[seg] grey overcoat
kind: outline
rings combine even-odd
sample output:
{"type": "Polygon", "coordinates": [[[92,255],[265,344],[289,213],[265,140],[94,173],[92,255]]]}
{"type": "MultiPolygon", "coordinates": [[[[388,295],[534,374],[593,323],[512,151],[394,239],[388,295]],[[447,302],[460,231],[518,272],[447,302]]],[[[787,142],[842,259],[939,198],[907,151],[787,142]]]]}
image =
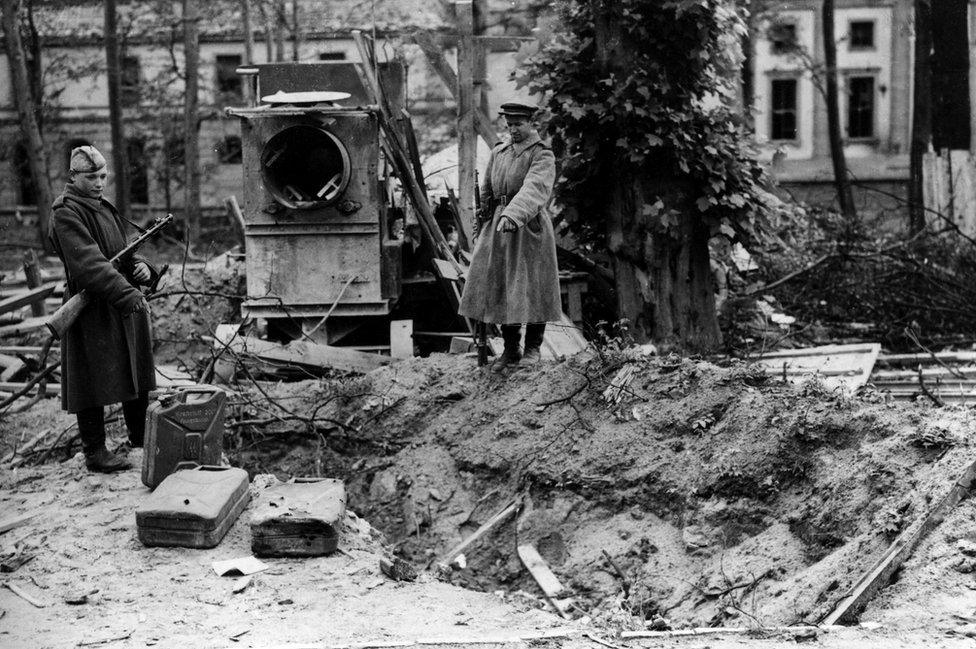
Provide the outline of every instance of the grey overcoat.
{"type": "Polygon", "coordinates": [[[70,327],[61,341],[62,373],[62,407],[69,412],[131,400],[156,387],[149,316],[145,310],[126,315],[142,300],[142,294],[129,278],[134,264],[143,258],[134,257],[118,270],[108,261],[127,244],[122,221],[114,207],[107,200],[83,196],[69,183],[64,192],[54,201],[49,237],[64,265],[67,279],[66,300],[84,288],[94,299],[70,327]]]}
{"type": "Polygon", "coordinates": [[[492,150],[484,176],[481,199],[484,206],[494,199],[503,199],[505,204],[497,204],[482,226],[474,247],[472,262],[466,280],[459,310],[461,315],[488,323],[505,324],[558,321],[562,312],[561,308],[554,232],[547,207],[555,179],[555,160],[552,152],[534,131],[524,142],[499,145],[492,150]],[[518,224],[516,232],[496,232],[496,227],[502,216],[508,216],[518,224]]]}

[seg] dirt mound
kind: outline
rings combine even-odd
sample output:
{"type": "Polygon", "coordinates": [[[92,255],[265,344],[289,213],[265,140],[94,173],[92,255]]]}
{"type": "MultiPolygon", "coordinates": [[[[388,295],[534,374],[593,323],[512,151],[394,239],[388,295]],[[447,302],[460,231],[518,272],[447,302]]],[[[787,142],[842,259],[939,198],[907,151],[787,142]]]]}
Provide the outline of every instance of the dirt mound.
{"type": "Polygon", "coordinates": [[[653,358],[629,360],[637,369],[620,405],[608,406],[600,395],[622,360],[589,356],[501,378],[478,373],[471,358],[438,355],[401,362],[354,381],[278,384],[276,395],[294,413],[317,418],[297,426],[279,421],[277,430],[240,447],[236,459],[246,465],[261,456],[261,470],[336,475],[348,479],[351,505],[385,533],[401,554],[423,565],[472,531],[517,494],[525,501],[516,524],[506,523],[467,554],[467,566],[449,576],[455,583],[474,588],[537,591],[515,554],[515,545],[532,542],[576,596],[578,609],[590,616],[631,626],[661,616],[676,624],[712,625],[745,623],[784,624],[816,621],[829,610],[901,528],[945,492],[970,459],[972,416],[965,410],[928,410],[885,402],[878,394],[855,399],[827,392],[814,383],[798,388],[773,382],[740,362],[721,367],[703,361],[653,358]]]}

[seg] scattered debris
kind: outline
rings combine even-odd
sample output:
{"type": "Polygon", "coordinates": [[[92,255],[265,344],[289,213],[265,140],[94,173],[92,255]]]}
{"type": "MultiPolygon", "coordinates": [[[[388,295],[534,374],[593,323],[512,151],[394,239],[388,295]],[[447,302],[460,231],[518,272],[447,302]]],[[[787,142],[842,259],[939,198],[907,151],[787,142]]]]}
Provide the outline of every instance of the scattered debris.
{"type": "Polygon", "coordinates": [[[398,557],[394,557],[392,561],[382,556],[379,561],[380,570],[388,577],[396,581],[414,581],[418,576],[417,570],[408,562],[398,557]]]}
{"type": "Polygon", "coordinates": [[[32,513],[24,514],[0,520],[0,534],[17,528],[25,524],[35,517],[39,515],[40,512],[34,512],[32,513]]]}
{"type": "Polygon", "coordinates": [[[521,505],[520,499],[516,498],[509,502],[500,510],[468,537],[452,548],[438,559],[437,563],[445,567],[450,565],[455,558],[462,553],[470,546],[490,531],[497,525],[516,513],[519,509],[521,505]]]}
{"type": "Polygon", "coordinates": [[[6,581],[2,584],[15,594],[37,608],[45,608],[47,604],[23,590],[20,586],[10,581],[6,581]]]}
{"type": "Polygon", "coordinates": [[[568,605],[557,597],[565,591],[563,586],[533,545],[519,545],[517,549],[518,556],[523,564],[530,573],[544,593],[549,601],[563,618],[569,618],[568,605]]]}
{"type": "Polygon", "coordinates": [[[268,565],[253,556],[247,556],[238,558],[213,562],[212,566],[215,572],[219,576],[247,576],[269,569],[268,565]]]}
{"type": "Polygon", "coordinates": [[[232,586],[232,593],[237,594],[243,592],[250,584],[253,578],[253,574],[248,574],[243,576],[236,580],[232,586]]]}

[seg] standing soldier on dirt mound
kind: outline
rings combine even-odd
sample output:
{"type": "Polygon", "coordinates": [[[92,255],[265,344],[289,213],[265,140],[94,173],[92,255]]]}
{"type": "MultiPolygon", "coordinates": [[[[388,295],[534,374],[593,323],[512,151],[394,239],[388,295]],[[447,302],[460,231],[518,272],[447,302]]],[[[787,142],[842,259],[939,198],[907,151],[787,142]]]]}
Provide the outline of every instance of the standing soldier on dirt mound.
{"type": "Polygon", "coordinates": [[[473,256],[459,310],[460,314],[483,322],[500,324],[504,341],[504,351],[491,365],[492,372],[500,372],[509,367],[538,365],[546,322],[560,319],[561,310],[554,230],[547,209],[555,178],[555,161],[553,153],[542,141],[531,120],[536,111],[534,106],[513,102],[501,105],[500,114],[505,118],[511,141],[493,148],[485,173],[480,199],[484,209],[479,219],[473,256]],[[521,323],[526,323],[524,356],[520,350],[521,323]]]}
{"type": "Polygon", "coordinates": [[[117,268],[109,260],[127,244],[122,219],[114,206],[102,197],[107,175],[106,160],[92,145],[72,149],[69,168],[69,181],[64,191],[54,202],[49,237],[65,268],[67,280],[66,300],[83,289],[94,298],[68,330],[61,343],[62,373],[62,409],[76,414],[88,470],[108,473],[129,468],[129,462],[106,449],[103,406],[120,402],[132,446],[142,446],[149,391],[156,387],[147,303],[137,285],[150,285],[157,273],[140,257],[129,258],[117,268]]]}

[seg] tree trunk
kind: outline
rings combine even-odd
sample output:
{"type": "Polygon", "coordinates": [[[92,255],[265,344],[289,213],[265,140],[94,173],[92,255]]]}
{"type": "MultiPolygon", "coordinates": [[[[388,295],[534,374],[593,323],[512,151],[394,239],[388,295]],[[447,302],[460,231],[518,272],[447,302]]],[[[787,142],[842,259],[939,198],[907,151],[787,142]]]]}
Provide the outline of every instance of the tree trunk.
{"type": "Polygon", "coordinates": [[[191,246],[198,244],[200,239],[200,188],[198,95],[199,91],[199,15],[196,0],[183,0],[184,44],[186,84],[184,126],[185,133],[184,150],[185,192],[184,209],[188,241],[191,246]]]}
{"type": "Polygon", "coordinates": [[[27,29],[27,42],[25,46],[25,56],[28,55],[28,70],[30,91],[35,99],[35,114],[39,130],[43,133],[45,124],[44,103],[43,68],[42,47],[41,38],[36,26],[32,1],[28,1],[26,5],[27,29]]]}
{"type": "Polygon", "coordinates": [[[276,62],[285,62],[285,31],[286,17],[285,0],[275,0],[274,5],[274,22],[276,53],[276,62]]]}
{"type": "Polygon", "coordinates": [[[930,146],[932,135],[932,78],[931,57],[933,44],[932,39],[931,4],[930,0],[915,0],[914,86],[913,91],[912,134],[910,153],[909,215],[909,233],[915,234],[923,230],[926,222],[923,189],[923,159],[930,146]]]}
{"type": "Polygon", "coordinates": [[[295,63],[300,61],[301,35],[300,0],[292,0],[292,17],[293,29],[292,27],[293,45],[292,59],[295,63]]]}
{"type": "Polygon", "coordinates": [[[19,2],[15,0],[0,0],[0,10],[5,44],[11,71],[14,99],[17,108],[21,131],[27,147],[29,168],[33,178],[36,190],[39,234],[43,248],[49,254],[54,252],[47,237],[52,213],[53,196],[44,143],[35,112],[39,98],[33,96],[30,90],[30,83],[18,21],[19,15],[19,2]]]}
{"type": "Polygon", "coordinates": [[[106,0],[104,22],[109,106],[109,114],[114,172],[115,204],[120,213],[128,217],[130,212],[129,169],[122,116],[123,110],[121,92],[121,68],[117,25],[116,0],[106,0]]]}
{"type": "MultiPolygon", "coordinates": [[[[653,175],[655,166],[649,165],[647,175],[639,176],[622,164],[607,182],[607,240],[614,274],[619,318],[628,322],[630,331],[637,341],[652,340],[663,349],[674,348],[698,352],[712,351],[721,344],[709,258],[708,230],[695,206],[689,204],[687,192],[670,178],[653,175]],[[655,202],[659,197],[668,208],[681,212],[679,226],[664,228],[654,216],[644,216],[644,206],[655,202]]],[[[625,45],[613,3],[606,3],[595,16],[598,65],[605,74],[628,67],[627,53],[636,49],[625,45]]],[[[617,152],[603,152],[615,156],[617,152]]]]}
{"type": "Polygon", "coordinates": [[[252,65],[254,62],[254,39],[251,0],[241,0],[242,14],[242,27],[244,34],[244,44],[245,50],[244,65],[252,65]]]}
{"type": "Polygon", "coordinates": [[[834,174],[834,180],[841,212],[848,221],[849,225],[853,225],[857,218],[856,209],[846,163],[841,132],[838,99],[836,44],[834,24],[834,0],[823,0],[822,14],[823,28],[825,72],[825,96],[827,108],[829,142],[834,174]]]}

